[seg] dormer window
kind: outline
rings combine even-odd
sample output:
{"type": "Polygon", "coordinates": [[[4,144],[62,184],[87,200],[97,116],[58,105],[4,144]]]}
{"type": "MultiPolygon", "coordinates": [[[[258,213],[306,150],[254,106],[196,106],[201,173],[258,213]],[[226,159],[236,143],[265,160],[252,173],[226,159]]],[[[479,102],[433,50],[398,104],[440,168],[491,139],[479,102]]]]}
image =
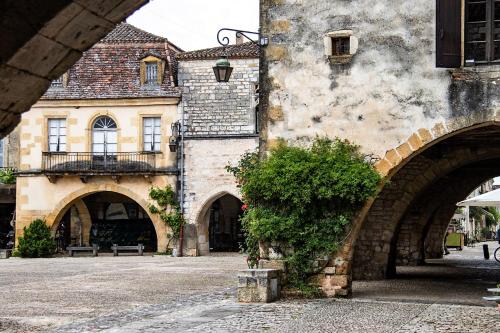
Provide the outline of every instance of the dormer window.
{"type": "Polygon", "coordinates": [[[157,85],[158,83],[158,62],[146,62],[146,71],[145,84],[148,85],[157,85]]]}
{"type": "Polygon", "coordinates": [[[154,56],[148,56],[140,61],[140,79],[141,85],[148,86],[157,86],[162,84],[164,71],[165,65],[165,61],[161,59],[154,56]]]}
{"type": "Polygon", "coordinates": [[[68,73],[65,73],[59,77],[51,82],[51,88],[63,88],[67,86],[68,82],[68,73]]]}
{"type": "Polygon", "coordinates": [[[63,76],[60,76],[60,77],[56,79],[51,82],[51,87],[56,88],[62,88],[63,86],[63,76]]]}

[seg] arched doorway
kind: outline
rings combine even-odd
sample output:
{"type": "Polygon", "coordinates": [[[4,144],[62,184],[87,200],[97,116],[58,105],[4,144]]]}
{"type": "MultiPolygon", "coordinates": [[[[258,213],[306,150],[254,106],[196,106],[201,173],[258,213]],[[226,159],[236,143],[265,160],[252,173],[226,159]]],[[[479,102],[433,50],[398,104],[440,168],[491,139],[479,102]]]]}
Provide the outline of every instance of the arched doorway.
{"type": "Polygon", "coordinates": [[[240,219],[242,212],[242,202],[237,198],[229,194],[225,194],[213,202],[209,209],[208,234],[209,246],[210,252],[224,251],[228,252],[235,251],[239,251],[244,244],[244,236],[242,231],[240,219]]]}
{"type": "Polygon", "coordinates": [[[148,214],[137,202],[122,194],[107,191],[103,191],[88,195],[75,202],[62,217],[57,227],[55,236],[60,249],[64,249],[71,244],[87,246],[93,244],[98,244],[101,250],[105,251],[110,250],[113,244],[124,245],[136,245],[140,243],[144,245],[147,252],[156,252],[158,247],[156,230],[148,214]]]}

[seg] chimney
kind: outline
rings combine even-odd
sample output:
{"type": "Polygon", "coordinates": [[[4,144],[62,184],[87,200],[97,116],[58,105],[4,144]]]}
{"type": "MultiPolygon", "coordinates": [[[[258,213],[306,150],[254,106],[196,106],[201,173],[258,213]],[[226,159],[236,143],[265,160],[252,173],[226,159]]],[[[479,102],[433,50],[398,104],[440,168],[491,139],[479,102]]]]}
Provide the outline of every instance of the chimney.
{"type": "Polygon", "coordinates": [[[236,34],[236,40],[235,44],[238,45],[240,45],[244,43],[244,37],[241,35],[237,33],[236,34]]]}

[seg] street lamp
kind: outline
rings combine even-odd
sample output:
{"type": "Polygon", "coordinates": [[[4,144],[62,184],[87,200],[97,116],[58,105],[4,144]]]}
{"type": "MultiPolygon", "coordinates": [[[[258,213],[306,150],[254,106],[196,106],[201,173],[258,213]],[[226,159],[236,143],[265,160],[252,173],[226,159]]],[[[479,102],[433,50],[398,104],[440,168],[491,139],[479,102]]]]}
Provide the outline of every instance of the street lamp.
{"type": "MultiPolygon", "coordinates": [[[[260,46],[264,46],[268,45],[268,38],[261,36],[259,32],[254,32],[227,28],[223,28],[218,31],[217,36],[218,43],[224,47],[224,48],[230,44],[230,39],[226,36],[221,39],[220,32],[227,31],[231,31],[236,32],[236,37],[239,38],[243,37],[247,39],[251,42],[259,45],[260,46]],[[248,36],[249,34],[258,36],[258,40],[256,41],[252,39],[248,36]]],[[[218,82],[228,82],[232,73],[233,69],[230,65],[227,55],[218,60],[213,68],[217,83],[218,82]]]]}
{"type": "Polygon", "coordinates": [[[178,121],[171,124],[172,135],[169,138],[169,148],[170,152],[175,152],[177,151],[179,132],[180,134],[180,124],[178,121]]]}
{"type": "Polygon", "coordinates": [[[230,66],[230,61],[226,58],[222,58],[218,60],[213,68],[217,83],[218,82],[228,82],[232,73],[233,69],[234,68],[230,66]]]}

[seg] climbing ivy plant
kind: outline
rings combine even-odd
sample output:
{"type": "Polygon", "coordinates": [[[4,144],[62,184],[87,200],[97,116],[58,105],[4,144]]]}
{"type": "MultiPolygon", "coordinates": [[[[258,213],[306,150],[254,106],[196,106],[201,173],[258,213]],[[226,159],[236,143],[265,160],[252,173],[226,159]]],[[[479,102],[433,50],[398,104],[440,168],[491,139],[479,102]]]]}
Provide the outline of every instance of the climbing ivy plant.
{"type": "Polygon", "coordinates": [[[381,178],[367,158],[360,151],[358,146],[339,139],[317,138],[310,148],[290,146],[282,143],[266,157],[260,159],[257,152],[245,154],[236,166],[226,167],[237,179],[247,208],[242,218],[242,223],[246,236],[249,262],[254,263],[258,261],[259,249],[259,242],[281,244],[285,261],[289,268],[289,282],[297,287],[304,286],[310,276],[317,273],[317,259],[324,259],[338,249],[346,235],[353,217],[369,197],[374,195],[381,178]]]}
{"type": "Polygon", "coordinates": [[[167,252],[171,241],[179,239],[181,229],[185,221],[182,215],[179,203],[176,198],[175,192],[171,186],[169,185],[163,188],[154,187],[150,189],[149,197],[157,203],[155,204],[151,204],[147,207],[152,214],[158,214],[160,218],[170,229],[171,233],[167,234],[168,240],[166,248],[167,252]]]}

